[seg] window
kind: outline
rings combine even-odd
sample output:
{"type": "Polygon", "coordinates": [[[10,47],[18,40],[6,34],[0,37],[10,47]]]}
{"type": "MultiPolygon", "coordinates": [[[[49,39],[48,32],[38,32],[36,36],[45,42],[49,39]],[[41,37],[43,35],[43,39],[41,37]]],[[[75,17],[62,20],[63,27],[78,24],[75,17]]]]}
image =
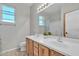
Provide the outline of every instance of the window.
{"type": "Polygon", "coordinates": [[[4,22],[15,23],[15,9],[11,7],[3,5],[2,8],[2,21],[4,22]]]}
{"type": "Polygon", "coordinates": [[[45,24],[45,20],[43,16],[39,16],[38,19],[38,23],[40,26],[44,26],[45,24]]]}

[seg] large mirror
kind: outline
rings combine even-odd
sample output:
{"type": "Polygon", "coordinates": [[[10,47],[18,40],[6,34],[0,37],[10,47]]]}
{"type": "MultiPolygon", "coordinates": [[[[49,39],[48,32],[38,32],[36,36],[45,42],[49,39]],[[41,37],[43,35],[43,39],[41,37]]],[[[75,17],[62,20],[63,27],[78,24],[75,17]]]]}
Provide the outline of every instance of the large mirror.
{"type": "Polygon", "coordinates": [[[38,26],[39,30],[38,31],[40,34],[46,32],[51,32],[53,36],[61,36],[75,39],[79,39],[79,3],[56,3],[47,8],[43,11],[37,14],[37,18],[40,19],[43,19],[41,20],[40,20],[40,24],[38,26]]]}
{"type": "Polygon", "coordinates": [[[54,4],[52,5],[43,11],[37,14],[38,16],[37,17],[38,23],[39,21],[38,25],[39,29],[39,33],[50,32],[53,34],[51,35],[57,36],[61,36],[62,35],[61,26],[61,8],[59,4],[54,4]]]}

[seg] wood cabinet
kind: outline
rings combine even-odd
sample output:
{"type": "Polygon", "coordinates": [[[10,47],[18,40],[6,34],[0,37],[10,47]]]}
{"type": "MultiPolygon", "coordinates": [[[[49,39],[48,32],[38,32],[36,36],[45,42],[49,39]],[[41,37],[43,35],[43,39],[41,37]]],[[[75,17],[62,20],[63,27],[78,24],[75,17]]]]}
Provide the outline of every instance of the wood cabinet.
{"type": "Polygon", "coordinates": [[[64,56],[64,55],[58,52],[53,50],[52,48],[52,50],[44,46],[39,43],[28,38],[26,40],[26,54],[29,56],[64,56]]]}
{"type": "Polygon", "coordinates": [[[33,41],[32,40],[27,38],[26,42],[27,40],[26,46],[27,44],[26,48],[27,52],[27,55],[32,56],[33,56],[33,41]]]}
{"type": "Polygon", "coordinates": [[[49,49],[46,47],[40,44],[39,45],[39,56],[49,56],[49,49]]]}

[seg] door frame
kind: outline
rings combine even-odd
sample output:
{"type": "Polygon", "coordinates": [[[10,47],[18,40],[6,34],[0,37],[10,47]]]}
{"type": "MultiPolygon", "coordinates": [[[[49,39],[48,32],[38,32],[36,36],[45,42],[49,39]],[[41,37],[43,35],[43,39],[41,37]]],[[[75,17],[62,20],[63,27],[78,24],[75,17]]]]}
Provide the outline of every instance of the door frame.
{"type": "Polygon", "coordinates": [[[66,14],[69,13],[79,10],[79,9],[75,10],[74,10],[64,13],[64,33],[63,31],[64,37],[68,37],[66,35],[66,23],[67,25],[66,20],[66,14]]]}

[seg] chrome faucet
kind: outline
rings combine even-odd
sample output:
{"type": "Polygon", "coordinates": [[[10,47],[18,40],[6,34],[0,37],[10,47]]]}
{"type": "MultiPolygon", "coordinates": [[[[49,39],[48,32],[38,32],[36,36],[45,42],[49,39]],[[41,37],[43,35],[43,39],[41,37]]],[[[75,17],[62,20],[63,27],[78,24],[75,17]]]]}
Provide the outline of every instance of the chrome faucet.
{"type": "Polygon", "coordinates": [[[62,39],[59,35],[57,41],[60,42],[62,42],[62,39]]]}

